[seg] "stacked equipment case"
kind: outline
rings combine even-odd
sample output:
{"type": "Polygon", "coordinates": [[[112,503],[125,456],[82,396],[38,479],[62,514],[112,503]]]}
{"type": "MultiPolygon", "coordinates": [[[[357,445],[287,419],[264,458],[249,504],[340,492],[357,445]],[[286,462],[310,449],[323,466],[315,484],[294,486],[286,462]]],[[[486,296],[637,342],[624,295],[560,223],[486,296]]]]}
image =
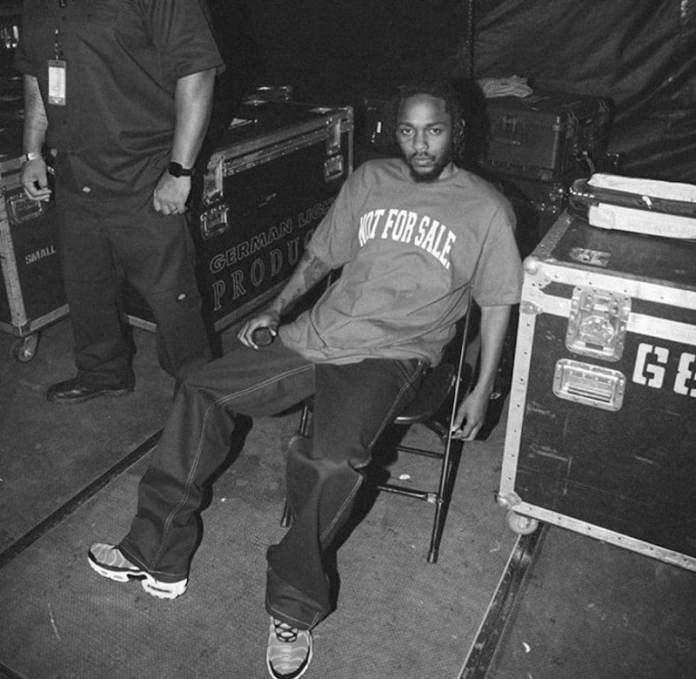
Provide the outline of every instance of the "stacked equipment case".
{"type": "Polygon", "coordinates": [[[0,262],[2,273],[0,280],[0,329],[18,337],[12,346],[12,354],[18,361],[25,362],[34,358],[39,339],[40,329],[68,314],[57,250],[57,235],[51,215],[53,204],[31,201],[25,196],[20,182],[23,123],[23,100],[22,77],[13,67],[14,52],[19,38],[21,19],[21,2],[10,2],[0,9],[0,262]]]}
{"type": "Polygon", "coordinates": [[[548,522],[696,571],[696,290],[696,242],[593,227],[581,215],[564,212],[526,262],[502,471],[498,500],[507,509],[510,526],[519,533],[534,531],[538,521],[548,522]]]}
{"type": "MultiPolygon", "coordinates": [[[[271,100],[263,96],[254,96],[239,107],[225,134],[212,150],[203,154],[189,214],[191,232],[196,245],[199,284],[204,299],[204,314],[213,331],[219,331],[248,315],[277,293],[294,269],[313,231],[328,210],[343,182],[353,168],[353,116],[351,107],[340,108],[271,100]]],[[[126,312],[132,325],[154,330],[154,318],[141,297],[131,287],[125,295],[126,312]]]]}
{"type": "Polygon", "coordinates": [[[480,164],[492,180],[498,182],[515,209],[518,219],[518,241],[523,256],[527,255],[545,234],[567,205],[569,188],[574,179],[592,174],[598,164],[604,165],[607,159],[608,137],[612,114],[610,101],[604,98],[570,93],[537,91],[525,97],[506,96],[486,99],[489,132],[487,145],[480,164]]]}
{"type": "Polygon", "coordinates": [[[608,133],[610,122],[610,108],[608,100],[599,97],[566,93],[537,91],[525,97],[508,96],[491,98],[487,102],[490,130],[489,142],[484,165],[508,175],[515,175],[547,181],[555,180],[577,170],[578,163],[586,159],[596,159],[606,155],[608,133]]]}
{"type": "MultiPolygon", "coordinates": [[[[568,205],[570,187],[576,178],[591,175],[599,160],[604,167],[607,161],[608,137],[612,111],[610,101],[604,98],[577,94],[536,90],[525,97],[511,96],[486,98],[487,142],[479,162],[483,175],[498,186],[512,204],[517,219],[516,240],[522,258],[529,255],[568,205]]],[[[502,410],[503,402],[509,391],[515,345],[517,315],[515,309],[508,331],[496,379],[496,387],[484,430],[488,431],[497,423],[502,410]]]]}
{"type": "Polygon", "coordinates": [[[0,262],[2,266],[2,279],[0,283],[0,328],[18,337],[12,348],[13,357],[22,362],[27,362],[34,357],[39,339],[39,329],[67,315],[68,308],[65,296],[57,248],[57,235],[54,223],[51,217],[52,203],[37,202],[27,198],[20,183],[21,159],[17,157],[0,162],[0,262]]]}

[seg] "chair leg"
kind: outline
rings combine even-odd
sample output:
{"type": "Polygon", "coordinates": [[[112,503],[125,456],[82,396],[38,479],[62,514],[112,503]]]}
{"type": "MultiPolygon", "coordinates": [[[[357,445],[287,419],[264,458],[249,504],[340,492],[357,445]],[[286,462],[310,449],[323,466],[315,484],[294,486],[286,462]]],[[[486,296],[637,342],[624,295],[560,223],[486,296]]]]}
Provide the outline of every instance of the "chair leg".
{"type": "Polygon", "coordinates": [[[454,473],[456,467],[452,459],[452,455],[461,455],[461,441],[454,444],[450,441],[445,451],[441,471],[434,516],[430,545],[427,558],[428,563],[436,563],[439,555],[439,548],[443,532],[446,515],[450,502],[453,489],[454,473]],[[457,451],[451,450],[452,445],[457,445],[457,451]]]}
{"type": "Polygon", "coordinates": [[[293,516],[288,504],[287,501],[285,501],[282,515],[280,523],[281,527],[287,528],[291,526],[293,516]]]}
{"type": "Polygon", "coordinates": [[[439,497],[436,502],[435,510],[435,514],[429,549],[427,557],[427,562],[432,564],[437,562],[439,554],[439,548],[444,526],[444,514],[443,509],[444,501],[439,497]]]}
{"type": "Polygon", "coordinates": [[[303,406],[297,430],[298,434],[305,437],[311,437],[311,420],[312,412],[308,399],[303,405],[303,406]]]}

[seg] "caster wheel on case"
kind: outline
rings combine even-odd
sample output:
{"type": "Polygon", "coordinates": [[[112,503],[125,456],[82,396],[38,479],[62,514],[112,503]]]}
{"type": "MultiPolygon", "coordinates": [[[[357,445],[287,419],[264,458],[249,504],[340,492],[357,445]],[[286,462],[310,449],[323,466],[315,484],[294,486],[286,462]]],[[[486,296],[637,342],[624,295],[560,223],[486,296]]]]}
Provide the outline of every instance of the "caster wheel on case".
{"type": "Polygon", "coordinates": [[[513,511],[509,511],[507,514],[507,522],[512,531],[521,535],[528,535],[532,533],[537,529],[539,524],[538,520],[519,514],[513,511]]]}
{"type": "Polygon", "coordinates": [[[26,363],[30,361],[35,357],[39,341],[39,337],[38,333],[33,333],[17,340],[11,345],[11,354],[14,359],[21,363],[26,363]]]}

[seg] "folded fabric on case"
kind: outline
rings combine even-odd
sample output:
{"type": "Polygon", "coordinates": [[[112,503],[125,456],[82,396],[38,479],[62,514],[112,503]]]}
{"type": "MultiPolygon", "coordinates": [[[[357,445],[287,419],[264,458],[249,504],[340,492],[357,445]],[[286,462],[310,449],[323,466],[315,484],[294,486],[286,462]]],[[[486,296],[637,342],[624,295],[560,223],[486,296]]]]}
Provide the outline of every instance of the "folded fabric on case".
{"type": "Polygon", "coordinates": [[[647,197],[688,202],[694,203],[694,214],[696,214],[696,186],[689,184],[649,179],[637,178],[608,174],[596,173],[588,180],[588,185],[600,189],[605,189],[637,194],[647,197]]]}
{"type": "Polygon", "coordinates": [[[571,203],[575,206],[581,205],[587,208],[587,219],[590,224],[599,228],[623,230],[643,234],[682,239],[696,239],[696,186],[688,184],[605,174],[595,174],[589,179],[576,180],[570,190],[571,203]]]}

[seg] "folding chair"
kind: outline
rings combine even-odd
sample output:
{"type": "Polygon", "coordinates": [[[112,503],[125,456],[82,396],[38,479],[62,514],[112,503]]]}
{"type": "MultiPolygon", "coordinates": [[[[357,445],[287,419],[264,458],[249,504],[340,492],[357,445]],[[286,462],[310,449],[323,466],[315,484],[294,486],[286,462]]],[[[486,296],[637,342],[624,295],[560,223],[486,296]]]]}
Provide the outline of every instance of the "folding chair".
{"type": "MultiPolygon", "coordinates": [[[[435,449],[407,446],[400,443],[390,448],[391,451],[428,457],[440,460],[440,470],[437,488],[423,489],[387,482],[375,484],[377,489],[418,499],[435,505],[435,514],[432,528],[427,561],[432,564],[437,561],[446,514],[451,498],[455,476],[462,447],[462,441],[452,437],[452,425],[459,402],[470,386],[471,374],[465,361],[468,329],[468,315],[459,323],[457,333],[448,346],[443,361],[426,374],[414,400],[393,420],[392,425],[408,427],[418,424],[425,426],[439,437],[439,447],[435,449]]],[[[311,398],[304,403],[296,436],[311,437],[311,398]]],[[[292,516],[286,502],[280,525],[289,526],[292,516]]]]}

